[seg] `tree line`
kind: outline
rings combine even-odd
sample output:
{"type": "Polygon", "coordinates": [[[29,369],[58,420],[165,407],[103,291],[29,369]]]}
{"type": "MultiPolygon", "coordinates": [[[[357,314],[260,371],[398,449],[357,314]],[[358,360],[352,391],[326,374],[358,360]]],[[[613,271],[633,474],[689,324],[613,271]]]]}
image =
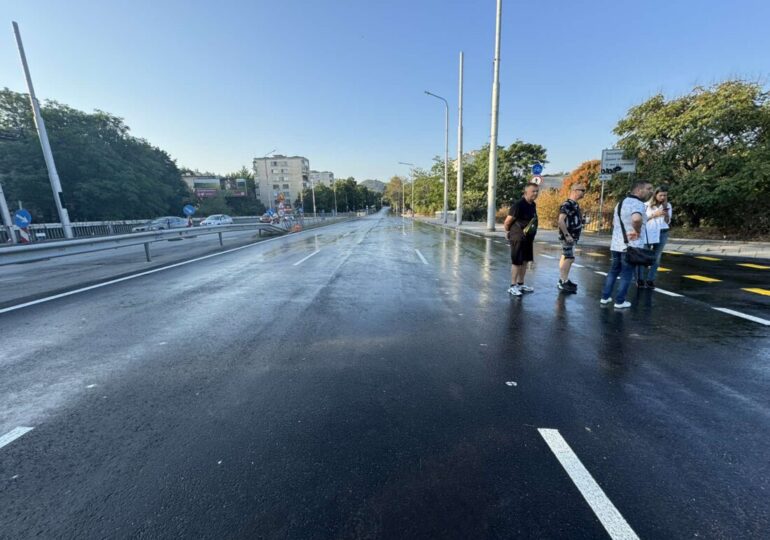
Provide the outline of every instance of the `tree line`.
{"type": "MultiPolygon", "coordinates": [[[[613,130],[618,137],[616,147],[625,150],[625,158],[637,158],[637,173],[616,175],[605,186],[605,211],[610,211],[618,198],[626,193],[634,179],[646,179],[656,185],[667,185],[675,214],[675,223],[694,229],[708,227],[727,234],[751,237],[770,233],[770,111],[770,94],[760,84],[738,80],[729,80],[707,87],[696,87],[686,95],[669,99],[659,94],[630,109],[613,130]]],[[[443,160],[436,158],[430,170],[414,169],[410,179],[394,176],[386,186],[385,201],[396,209],[400,209],[403,190],[406,208],[422,214],[431,214],[443,208],[443,160]]],[[[501,219],[508,205],[520,197],[523,186],[531,177],[530,166],[536,162],[547,163],[546,149],[540,145],[517,141],[507,147],[499,146],[496,206],[501,219]]],[[[555,223],[559,205],[568,194],[570,186],[577,182],[586,184],[588,191],[581,205],[592,212],[598,211],[601,184],[598,179],[600,160],[587,160],[565,177],[561,190],[541,193],[538,203],[542,223],[555,223]]],[[[463,156],[463,212],[465,220],[482,220],[486,217],[489,146],[463,156]]],[[[449,209],[456,207],[456,167],[452,162],[449,175],[449,209]]]]}

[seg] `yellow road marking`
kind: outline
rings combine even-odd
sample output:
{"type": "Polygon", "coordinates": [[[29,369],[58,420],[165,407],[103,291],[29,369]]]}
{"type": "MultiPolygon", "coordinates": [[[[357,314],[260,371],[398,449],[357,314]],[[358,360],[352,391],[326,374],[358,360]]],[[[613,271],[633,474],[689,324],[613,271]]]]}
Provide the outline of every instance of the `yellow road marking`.
{"type": "Polygon", "coordinates": [[[683,255],[683,253],[675,251],[664,251],[662,252],[671,255],[677,255],[675,256],[683,255]]]}
{"type": "Polygon", "coordinates": [[[659,267],[658,270],[660,272],[671,272],[672,270],[668,268],[663,267],[659,267]]]}
{"type": "Polygon", "coordinates": [[[739,263],[738,266],[740,266],[755,269],[766,270],[770,270],[770,266],[761,265],[757,264],[749,263],[739,263]]]}
{"type": "Polygon", "coordinates": [[[705,260],[706,261],[720,261],[723,259],[713,257],[705,256],[696,256],[697,259],[705,260]]]}
{"type": "Polygon", "coordinates": [[[601,253],[595,252],[588,252],[585,254],[593,256],[604,257],[605,255],[601,253]]]}
{"type": "Polygon", "coordinates": [[[684,275],[683,277],[698,281],[707,282],[707,283],[720,282],[721,280],[705,276],[697,275],[684,275]]]}
{"type": "Polygon", "coordinates": [[[770,296],[770,290],[766,289],[758,288],[743,288],[742,290],[766,296],[770,296]]]}

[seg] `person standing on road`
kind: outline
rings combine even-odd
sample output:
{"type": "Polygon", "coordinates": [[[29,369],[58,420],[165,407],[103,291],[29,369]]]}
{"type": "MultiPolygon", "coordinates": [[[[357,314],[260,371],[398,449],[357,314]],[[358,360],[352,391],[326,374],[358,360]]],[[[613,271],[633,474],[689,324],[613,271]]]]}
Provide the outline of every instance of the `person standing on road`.
{"type": "Polygon", "coordinates": [[[576,183],[570,189],[569,198],[561,205],[558,220],[559,236],[562,246],[562,254],[559,265],[560,271],[560,278],[556,287],[566,292],[577,293],[577,285],[569,280],[569,273],[575,258],[574,251],[583,227],[583,217],[578,202],[585,195],[586,187],[580,183],[576,183]]]}
{"type": "Polygon", "coordinates": [[[638,283],[643,282],[647,288],[655,289],[655,282],[663,251],[667,242],[672,214],[672,208],[668,201],[668,186],[663,185],[657,188],[652,197],[646,204],[646,213],[647,219],[646,230],[648,237],[648,247],[655,251],[655,261],[651,267],[639,267],[638,283]]]}
{"type": "Polygon", "coordinates": [[[617,277],[620,276],[620,283],[615,302],[615,308],[622,309],[629,308],[632,304],[625,299],[632,280],[635,268],[628,262],[626,250],[628,246],[643,247],[642,228],[646,221],[646,206],[644,201],[650,198],[652,191],[652,184],[647,181],[637,181],[632,186],[631,193],[621,200],[613,212],[613,227],[611,245],[611,267],[607,275],[603,289],[600,302],[604,305],[611,303],[613,291],[617,277]],[[627,243],[624,239],[621,227],[621,219],[626,232],[627,243]]]}
{"type": "Polygon", "coordinates": [[[533,287],[523,284],[527,268],[527,263],[533,261],[533,248],[534,240],[537,230],[537,215],[535,201],[539,193],[539,185],[529,182],[525,187],[523,197],[510,207],[509,213],[504,222],[504,229],[511,248],[511,260],[512,264],[511,277],[511,283],[508,293],[514,296],[520,296],[524,293],[533,292],[533,287]]]}

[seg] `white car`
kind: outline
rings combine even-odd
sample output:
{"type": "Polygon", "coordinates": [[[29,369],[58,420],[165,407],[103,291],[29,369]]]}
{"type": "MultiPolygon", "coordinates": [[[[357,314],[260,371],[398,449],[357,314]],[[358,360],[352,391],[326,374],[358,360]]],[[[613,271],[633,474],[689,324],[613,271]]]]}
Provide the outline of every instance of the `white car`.
{"type": "Polygon", "coordinates": [[[210,226],[225,225],[229,225],[233,224],[233,220],[230,216],[223,214],[217,214],[209,216],[200,222],[200,226],[210,226]]]}

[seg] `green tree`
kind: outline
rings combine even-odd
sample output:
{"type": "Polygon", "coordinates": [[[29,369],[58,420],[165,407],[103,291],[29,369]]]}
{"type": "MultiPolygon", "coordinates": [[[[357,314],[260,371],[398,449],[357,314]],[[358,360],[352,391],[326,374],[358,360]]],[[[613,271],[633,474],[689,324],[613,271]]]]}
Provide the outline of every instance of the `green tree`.
{"type": "MultiPolygon", "coordinates": [[[[770,228],[765,205],[770,198],[770,94],[758,84],[731,79],[707,88],[698,87],[685,96],[667,100],[659,94],[630,109],[626,117],[618,123],[615,132],[620,138],[618,146],[624,149],[627,157],[638,157],[637,175],[658,184],[669,184],[670,196],[678,218],[692,226],[713,225],[727,231],[739,231],[747,234],[766,233],[770,228]]],[[[620,178],[611,182],[612,190],[618,195],[628,188],[629,178],[620,178]]]]}
{"type": "MultiPolygon", "coordinates": [[[[130,134],[128,126],[119,118],[99,110],[87,114],[51,100],[43,105],[42,110],[63,190],[63,200],[73,220],[98,220],[140,218],[180,213],[183,205],[192,199],[181,178],[179,169],[167,153],[130,134]]],[[[21,200],[38,222],[58,220],[51,193],[49,181],[27,95],[13,92],[6,88],[0,92],[0,163],[6,195],[9,200],[21,200]]]]}

